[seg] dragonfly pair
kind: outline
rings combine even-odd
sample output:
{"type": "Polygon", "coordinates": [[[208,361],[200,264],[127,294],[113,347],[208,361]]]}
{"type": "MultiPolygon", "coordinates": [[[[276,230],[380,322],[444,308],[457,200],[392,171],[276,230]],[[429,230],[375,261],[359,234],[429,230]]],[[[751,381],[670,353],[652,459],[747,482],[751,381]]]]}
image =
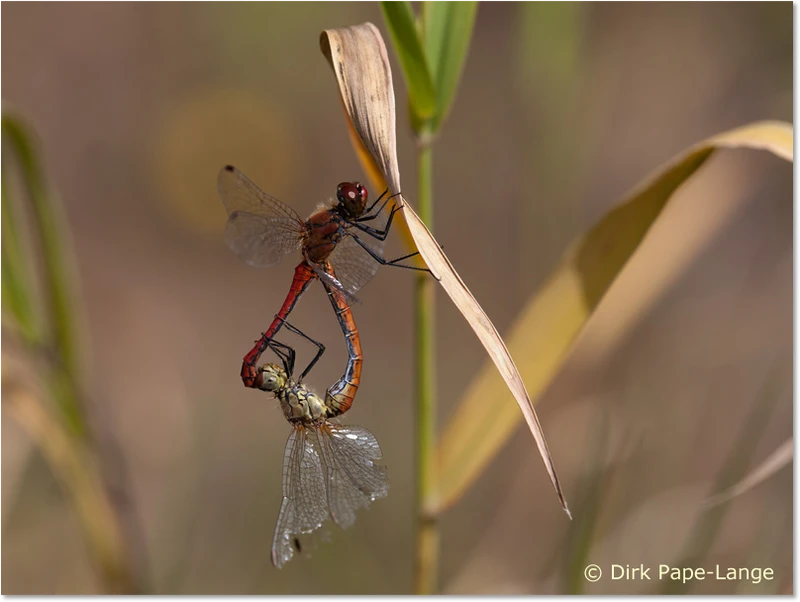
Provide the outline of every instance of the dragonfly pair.
{"type": "Polygon", "coordinates": [[[344,413],[352,406],[360,381],[363,358],[359,336],[350,308],[356,292],[374,276],[380,265],[427,271],[401,262],[416,255],[412,253],[390,261],[383,258],[383,245],[399,206],[393,205],[386,220],[384,209],[392,198],[386,191],[368,208],[368,191],[357,182],[339,183],[335,203],[319,208],[305,221],[292,208],[264,192],[234,167],[226,166],[219,174],[218,189],[229,216],[226,234],[228,245],[254,268],[275,265],[285,255],[300,249],[303,259],[296,269],[288,294],[270,326],[243,359],[241,377],[245,386],[274,393],[293,427],[284,454],[283,500],[272,549],[273,564],[280,566],[292,556],[294,535],[315,530],[329,516],[343,528],[353,523],[355,509],[386,494],[385,468],[382,473],[375,462],[380,459],[380,449],[373,435],[366,429],[333,425],[328,420],[344,413]],[[348,354],[347,366],[342,378],[328,389],[323,402],[300,383],[325,351],[324,346],[287,322],[287,317],[311,282],[319,278],[327,293],[345,337],[348,354]],[[293,348],[273,339],[283,325],[317,345],[318,352],[295,383],[292,377],[295,356],[293,348]],[[258,361],[268,347],[281,357],[284,367],[268,364],[259,369],[258,361]]]}

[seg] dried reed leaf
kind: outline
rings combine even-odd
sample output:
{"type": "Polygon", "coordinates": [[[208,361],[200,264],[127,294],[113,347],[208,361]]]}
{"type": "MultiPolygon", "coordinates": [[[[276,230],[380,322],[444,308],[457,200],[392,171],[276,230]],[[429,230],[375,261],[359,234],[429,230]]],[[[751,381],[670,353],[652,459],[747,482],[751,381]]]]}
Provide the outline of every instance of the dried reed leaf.
{"type": "Polygon", "coordinates": [[[320,40],[321,48],[335,74],[346,113],[366,150],[392,192],[401,191],[396,152],[396,123],[395,102],[391,72],[387,52],[380,33],[372,23],[365,23],[357,26],[322,31],[320,40]]]}
{"type": "MultiPolygon", "coordinates": [[[[385,46],[379,30],[371,22],[347,28],[327,30],[321,34],[321,47],[335,74],[345,109],[352,126],[393,193],[401,190],[399,170],[396,155],[395,108],[391,71],[385,46]]],[[[421,256],[447,293],[478,336],[519,405],[533,435],[552,483],[565,510],[569,513],[542,429],[522,379],[506,346],[496,329],[457,273],[437,242],[404,198],[404,215],[412,237],[421,256]]]]}

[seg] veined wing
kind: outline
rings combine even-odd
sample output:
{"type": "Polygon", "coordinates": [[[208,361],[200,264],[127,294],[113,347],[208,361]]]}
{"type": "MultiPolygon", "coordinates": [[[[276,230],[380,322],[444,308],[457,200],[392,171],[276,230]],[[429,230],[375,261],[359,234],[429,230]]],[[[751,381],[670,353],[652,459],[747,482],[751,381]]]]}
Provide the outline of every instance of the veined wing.
{"type": "Polygon", "coordinates": [[[266,267],[276,264],[282,256],[300,248],[303,230],[303,220],[292,208],[264,192],[242,173],[232,166],[226,166],[220,172],[218,178],[218,191],[229,215],[226,231],[226,240],[230,248],[240,256],[249,264],[255,267],[266,267]]]}
{"type": "Polygon", "coordinates": [[[294,209],[277,199],[267,194],[262,190],[240,171],[233,166],[229,165],[221,169],[218,178],[218,191],[229,214],[239,211],[276,218],[284,218],[300,224],[304,222],[294,209]]]}
{"type": "Polygon", "coordinates": [[[327,424],[318,431],[316,442],[320,446],[322,462],[326,477],[327,499],[331,517],[338,526],[345,529],[354,523],[357,509],[368,507],[372,501],[386,496],[388,492],[387,467],[377,463],[381,460],[381,451],[377,441],[372,433],[363,427],[327,424]]]}
{"type": "Polygon", "coordinates": [[[271,554],[272,562],[275,567],[280,568],[292,558],[295,549],[294,536],[303,533],[309,533],[319,528],[329,515],[326,496],[325,481],[318,449],[312,442],[316,441],[316,432],[294,427],[288,438],[284,453],[282,488],[283,497],[273,539],[271,554]]]}
{"type": "MultiPolygon", "coordinates": [[[[344,235],[328,258],[334,268],[337,279],[341,282],[342,288],[346,293],[353,295],[367,283],[371,280],[381,265],[363,249],[351,235],[344,235]]],[[[354,231],[353,234],[358,235],[360,240],[371,247],[379,256],[383,257],[383,242],[373,238],[365,234],[354,231]]]]}
{"type": "Polygon", "coordinates": [[[319,278],[323,285],[328,295],[334,294],[333,291],[340,293],[344,296],[346,303],[351,306],[355,304],[360,304],[360,300],[354,295],[347,291],[344,284],[338,279],[338,275],[332,269],[329,263],[327,266],[324,262],[319,264],[306,260],[319,278]]]}

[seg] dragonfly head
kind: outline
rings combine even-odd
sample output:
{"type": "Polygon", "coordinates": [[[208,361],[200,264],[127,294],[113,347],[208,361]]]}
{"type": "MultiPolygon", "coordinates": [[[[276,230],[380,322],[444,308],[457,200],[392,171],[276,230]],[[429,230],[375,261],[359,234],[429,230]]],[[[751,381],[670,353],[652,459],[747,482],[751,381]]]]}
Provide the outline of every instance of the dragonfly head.
{"type": "Polygon", "coordinates": [[[355,218],[360,217],[364,212],[366,207],[368,196],[367,190],[358,182],[341,182],[337,188],[337,198],[340,209],[344,212],[344,217],[355,218]]]}
{"type": "Polygon", "coordinates": [[[267,364],[262,367],[261,382],[260,388],[265,391],[276,393],[285,388],[287,385],[289,379],[284,369],[274,364],[267,364]]]}

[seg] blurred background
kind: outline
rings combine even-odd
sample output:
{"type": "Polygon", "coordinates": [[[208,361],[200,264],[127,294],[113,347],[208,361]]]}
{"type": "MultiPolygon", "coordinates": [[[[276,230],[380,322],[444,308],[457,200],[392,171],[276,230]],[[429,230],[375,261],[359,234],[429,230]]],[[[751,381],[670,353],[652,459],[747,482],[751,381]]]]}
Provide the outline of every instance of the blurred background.
{"type": "MultiPolygon", "coordinates": [[[[365,353],[364,381],[348,420],[375,432],[390,472],[390,495],[359,515],[356,525],[278,571],[270,566],[269,549],[280,500],[281,457],[289,429],[275,401],[240,384],[240,359],[283,301],[297,257],[263,272],[246,267],[223,243],[226,214],[215,189],[218,169],[232,162],[264,189],[307,214],[343,180],[365,179],[350,145],[334,79],[318,48],[319,31],[370,20],[389,38],[376,3],[6,3],[2,23],[3,102],[35,129],[46,171],[64,203],[79,273],[86,384],[102,439],[114,441],[129,487],[133,543],[144,588],[161,593],[409,593],[412,581],[413,473],[412,275],[381,269],[354,309],[365,353]]],[[[708,539],[699,538],[702,503],[745,439],[753,448],[738,468],[751,470],[792,435],[792,165],[764,153],[737,151],[717,154],[678,194],[605,298],[560,374],[538,403],[540,417],[574,513],[592,519],[569,523],[560,510],[529,434],[521,428],[467,495],[443,517],[442,588],[448,594],[562,593],[576,583],[569,567],[584,562],[658,565],[697,555],[701,566],[772,566],[777,579],[759,584],[704,581],[694,593],[792,591],[792,474],[787,468],[731,503],[708,539]]],[[[792,119],[792,8],[790,4],[492,4],[481,5],[459,93],[436,146],[434,169],[435,234],[468,286],[504,335],[568,246],[640,180],[682,149],[714,133],[759,119],[792,119]]],[[[26,432],[4,410],[2,428],[3,594],[102,592],[71,503],[26,432]]],[[[438,292],[439,424],[445,421],[486,359],[483,349],[449,299],[438,292]]],[[[291,318],[329,349],[308,381],[320,392],[341,375],[347,355],[321,287],[313,285],[291,318]]],[[[414,146],[408,130],[404,83],[390,46],[398,104],[398,145],[404,188],[416,189],[414,146]]],[[[659,591],[657,583],[603,581],[580,585],[588,593],[659,591]]],[[[388,256],[405,251],[398,238],[390,242],[388,256]]]]}

